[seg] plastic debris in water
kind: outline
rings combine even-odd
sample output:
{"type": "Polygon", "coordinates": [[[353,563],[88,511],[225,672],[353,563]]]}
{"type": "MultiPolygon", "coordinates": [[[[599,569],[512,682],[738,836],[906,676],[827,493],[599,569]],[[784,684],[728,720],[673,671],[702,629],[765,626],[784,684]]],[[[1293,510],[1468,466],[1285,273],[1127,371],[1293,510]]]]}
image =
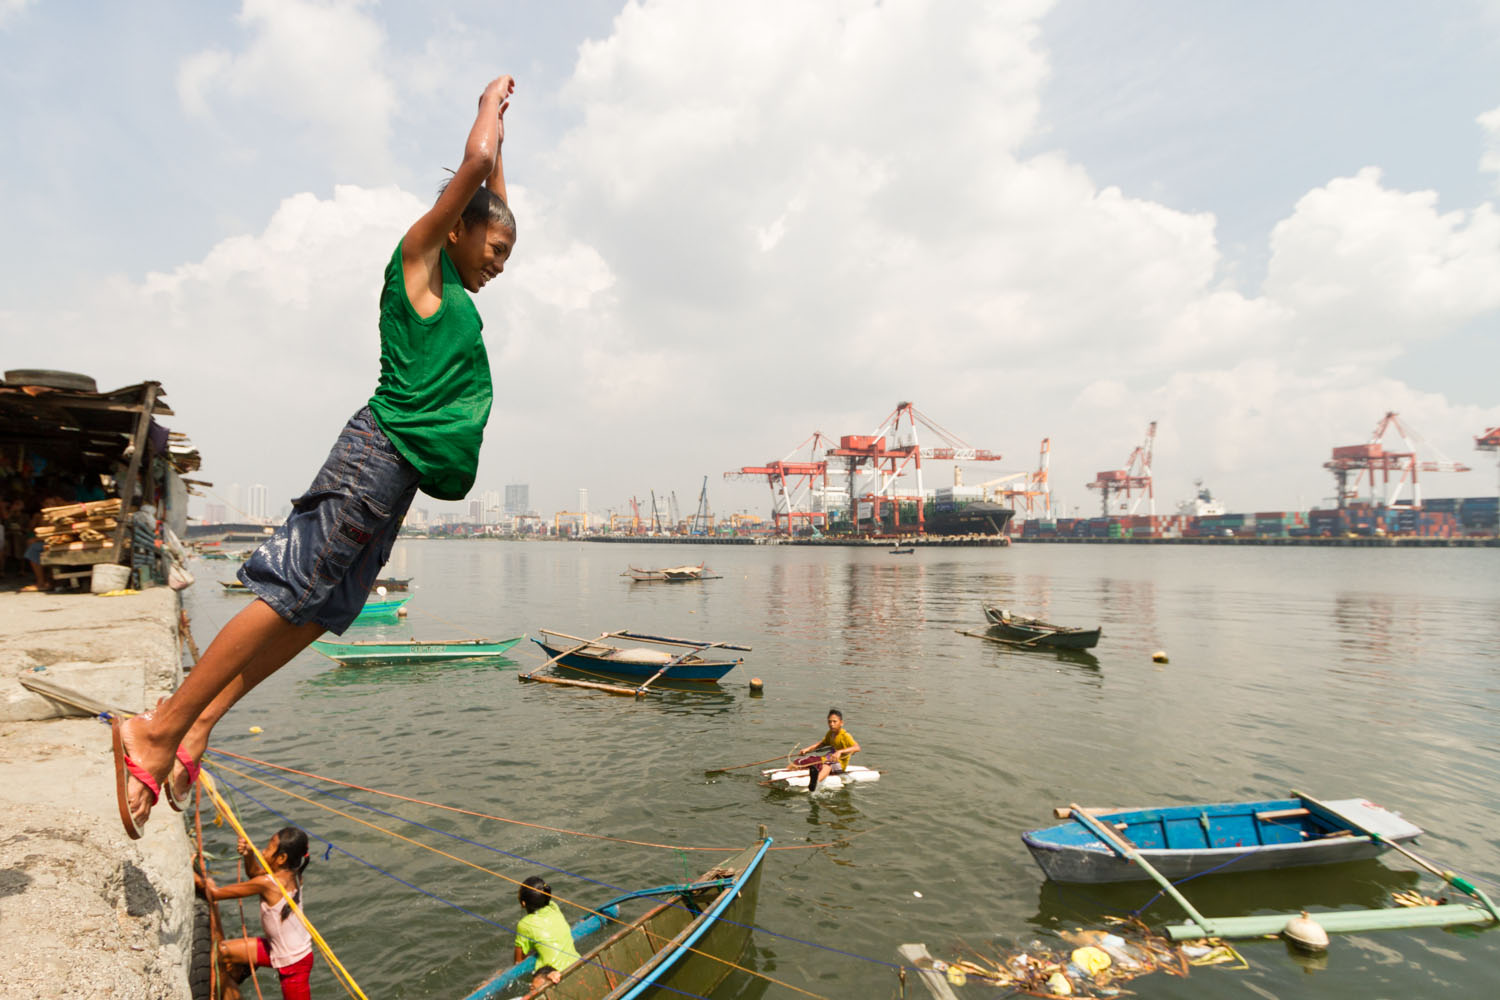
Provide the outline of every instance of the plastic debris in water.
{"type": "Polygon", "coordinates": [[[263,728],[257,725],[249,727],[248,731],[252,734],[259,734],[263,732],[263,728]]]}

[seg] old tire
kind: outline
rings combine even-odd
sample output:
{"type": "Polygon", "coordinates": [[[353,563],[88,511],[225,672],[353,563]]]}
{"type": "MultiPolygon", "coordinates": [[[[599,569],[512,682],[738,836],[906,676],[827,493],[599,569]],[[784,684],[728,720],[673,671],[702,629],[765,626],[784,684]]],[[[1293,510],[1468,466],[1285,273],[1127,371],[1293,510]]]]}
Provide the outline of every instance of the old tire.
{"type": "Polygon", "coordinates": [[[201,899],[195,899],[192,935],[192,946],[189,967],[188,979],[191,997],[195,1000],[212,1000],[213,948],[209,910],[209,904],[201,899]]]}
{"type": "Polygon", "coordinates": [[[4,375],[5,384],[21,386],[29,385],[94,393],[98,391],[95,379],[79,373],[40,369],[17,369],[6,371],[4,375]]]}

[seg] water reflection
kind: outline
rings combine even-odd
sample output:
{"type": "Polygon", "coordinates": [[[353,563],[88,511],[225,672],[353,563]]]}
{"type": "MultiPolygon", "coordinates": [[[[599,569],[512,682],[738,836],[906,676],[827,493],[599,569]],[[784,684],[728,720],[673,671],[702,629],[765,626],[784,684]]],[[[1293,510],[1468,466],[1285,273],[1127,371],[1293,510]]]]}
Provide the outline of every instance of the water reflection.
{"type": "Polygon", "coordinates": [[[370,685],[407,685],[424,684],[453,679],[464,675],[515,672],[519,665],[507,658],[484,658],[451,660],[438,662],[352,666],[332,661],[330,669],[304,680],[304,685],[311,690],[335,690],[370,685]]]}

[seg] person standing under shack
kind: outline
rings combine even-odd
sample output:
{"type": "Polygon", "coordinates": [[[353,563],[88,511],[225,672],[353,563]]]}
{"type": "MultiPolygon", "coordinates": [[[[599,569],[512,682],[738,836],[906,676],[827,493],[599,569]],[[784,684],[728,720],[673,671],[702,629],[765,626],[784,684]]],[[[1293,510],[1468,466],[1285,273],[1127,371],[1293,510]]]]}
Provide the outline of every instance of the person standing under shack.
{"type": "Polygon", "coordinates": [[[501,154],[505,114],[515,84],[510,76],[500,76],[485,87],[460,165],[442,188],[433,206],[407,230],[386,266],[380,301],[381,377],[374,395],[348,422],[307,492],[295,500],[288,521],[254,553],[237,575],[257,597],[220,631],[180,688],[150,712],[112,725],[118,808],[127,835],[136,839],[161,793],[178,809],[192,783],[215,724],[238,700],[326,631],[341,634],[358,614],[390,552],[400,525],[417,489],[443,500],[462,499],[475,481],[479,449],[492,402],[492,383],[479,314],[470,296],[502,272],[516,240],[516,223],[507,203],[501,154]]]}
{"type": "Polygon", "coordinates": [[[861,749],[858,743],[843,726],[843,714],[839,708],[830,708],[827,720],[828,730],[819,742],[800,749],[798,753],[805,754],[811,751],[819,751],[818,759],[807,763],[809,774],[809,793],[816,791],[818,784],[832,774],[844,774],[852,756],[861,749]]]}

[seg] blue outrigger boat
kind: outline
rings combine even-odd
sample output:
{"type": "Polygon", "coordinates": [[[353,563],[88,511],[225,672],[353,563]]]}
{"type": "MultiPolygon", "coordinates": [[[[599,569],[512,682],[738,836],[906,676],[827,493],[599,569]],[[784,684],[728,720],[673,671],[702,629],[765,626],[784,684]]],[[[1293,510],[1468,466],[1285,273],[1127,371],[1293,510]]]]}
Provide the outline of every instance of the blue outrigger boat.
{"type": "Polygon", "coordinates": [[[1337,800],[1322,804],[1302,796],[1283,799],[1116,810],[1084,810],[1073,807],[1056,812],[1067,823],[1022,833],[1022,840],[1047,877],[1057,882],[1096,883],[1143,880],[1154,877],[1135,858],[1143,859],[1162,876],[1175,881],[1223,866],[1227,872],[1247,872],[1375,858],[1394,843],[1413,840],[1424,832],[1395,813],[1363,799],[1337,800]]]}
{"type": "Polygon", "coordinates": [[[569,668],[630,678],[650,678],[659,674],[667,679],[683,681],[716,682],[743,661],[742,657],[731,659],[710,659],[700,655],[710,649],[748,651],[750,647],[722,642],[702,641],[623,631],[605,633],[594,640],[543,629],[538,631],[549,639],[532,638],[552,661],[569,668]],[[686,649],[677,655],[648,648],[627,648],[607,641],[612,639],[686,649]]]}
{"type": "MultiPolygon", "coordinates": [[[[643,1000],[650,997],[708,996],[739,963],[749,942],[756,906],[762,861],[772,842],[762,826],[760,841],[705,873],[697,882],[656,887],[627,893],[605,902],[572,927],[575,943],[601,931],[607,923],[618,929],[563,971],[561,981],[528,996],[535,1000],[643,1000]],[[664,899],[631,920],[619,917],[620,905],[649,896],[664,899]]],[[[467,996],[464,1000],[491,1000],[526,993],[535,965],[535,956],[500,972],[467,996]]]]}

